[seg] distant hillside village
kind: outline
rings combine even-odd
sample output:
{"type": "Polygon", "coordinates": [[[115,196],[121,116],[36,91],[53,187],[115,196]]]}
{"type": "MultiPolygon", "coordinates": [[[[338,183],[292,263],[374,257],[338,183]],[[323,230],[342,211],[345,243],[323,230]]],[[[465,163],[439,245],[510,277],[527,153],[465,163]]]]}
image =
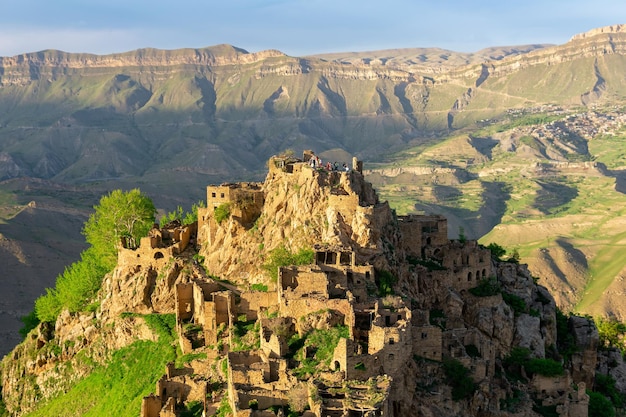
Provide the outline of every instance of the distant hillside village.
{"type": "MultiPolygon", "coordinates": [[[[310,264],[279,266],[276,283],[247,290],[209,275],[201,262],[193,262],[195,278],[175,284],[175,312],[181,352],[185,354],[204,353],[207,360],[195,361],[181,370],[169,365],[154,394],[143,399],[141,417],[173,417],[179,415],[180,404],[199,400],[205,415],[213,415],[226,401],[235,416],[301,415],[310,417],[403,416],[418,384],[436,380],[441,361],[454,360],[469,371],[469,378],[476,383],[471,402],[475,415],[482,415],[479,410],[497,412],[510,397],[512,388],[493,390],[489,383],[502,371],[501,362],[516,342],[541,357],[545,354],[546,337],[554,344],[554,324],[546,327],[542,315],[554,313],[554,303],[546,290],[535,285],[529,273],[520,277],[519,264],[493,263],[490,251],[471,240],[448,240],[446,219],[440,216],[395,216],[386,202],[381,204],[362,176],[362,163],[355,158],[350,169],[316,166],[313,152],[307,151],[302,158],[276,156],[269,161],[269,177],[294,186],[301,180],[335,185],[329,189],[328,207],[343,217],[366,216],[370,224],[370,241],[382,240],[378,223],[392,221],[393,229],[383,232],[394,237],[396,246],[388,250],[401,254],[405,262],[394,269],[409,278],[400,280],[366,261],[373,248],[316,242],[310,264]],[[507,306],[501,293],[473,297],[468,291],[496,276],[508,279],[538,311],[520,316],[507,306]],[[332,349],[321,361],[318,354],[325,346],[306,346],[300,358],[293,357],[298,345],[312,330],[327,333],[339,329],[332,349]],[[209,376],[218,372],[228,388],[221,392],[209,376]],[[304,363],[316,364],[312,369],[303,372],[304,363]],[[244,337],[253,342],[246,346],[244,337]],[[393,292],[394,285],[402,290],[393,292]]],[[[170,257],[183,253],[188,247],[208,245],[224,224],[216,218],[220,206],[230,205],[230,218],[249,231],[264,209],[268,188],[259,182],[207,186],[207,207],[199,211],[197,224],[154,229],[141,243],[138,249],[120,249],[119,264],[164,266],[170,257]]],[[[582,349],[578,373],[553,376],[531,375],[530,386],[537,403],[560,410],[558,416],[586,417],[589,399],[584,387],[593,381],[583,370],[594,365],[582,349]]],[[[422,395],[439,401],[447,394],[435,385],[422,395]]]]}

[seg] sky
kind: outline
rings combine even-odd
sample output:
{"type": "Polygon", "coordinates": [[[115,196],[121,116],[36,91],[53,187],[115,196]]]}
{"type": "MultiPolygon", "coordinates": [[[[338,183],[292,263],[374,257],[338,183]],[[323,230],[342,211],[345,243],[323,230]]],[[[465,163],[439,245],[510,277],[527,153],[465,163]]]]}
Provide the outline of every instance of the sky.
{"type": "Polygon", "coordinates": [[[461,52],[474,52],[490,46],[507,46],[543,43],[560,44],[567,42],[572,36],[598,27],[626,23],[626,2],[619,0],[482,0],[376,0],[174,0],[0,0],[0,56],[9,56],[49,49],[100,54],[123,52],[146,47],[163,49],[198,48],[226,43],[253,52],[274,48],[292,56],[303,56],[322,53],[367,51],[401,48],[436,47],[461,52]]]}

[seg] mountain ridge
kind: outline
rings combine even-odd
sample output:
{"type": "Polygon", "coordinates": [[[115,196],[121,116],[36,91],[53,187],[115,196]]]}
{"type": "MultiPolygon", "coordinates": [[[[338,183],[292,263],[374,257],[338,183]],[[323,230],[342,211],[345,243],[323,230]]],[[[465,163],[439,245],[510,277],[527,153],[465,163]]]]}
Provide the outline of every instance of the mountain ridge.
{"type": "MultiPolygon", "coordinates": [[[[198,185],[229,180],[259,180],[269,157],[290,148],[297,152],[312,148],[326,161],[348,162],[352,154],[371,163],[391,162],[401,154],[422,151],[457,134],[468,134],[459,149],[469,149],[470,155],[457,154],[464,165],[488,161],[495,149],[509,155],[556,158],[593,158],[577,136],[553,142],[525,138],[517,133],[503,139],[489,132],[474,134],[478,128],[495,128],[539,114],[562,114],[622,103],[626,96],[624,32],[619,24],[615,32],[602,28],[569,43],[442,71],[427,67],[399,68],[374,62],[341,64],[305,57],[289,57],[278,51],[251,53],[229,45],[170,51],[150,49],[103,56],[48,51],[1,59],[0,72],[0,197],[18,206],[47,201],[86,213],[97,200],[94,194],[120,188],[142,187],[165,211],[188,205],[202,197],[198,185]],[[13,179],[42,178],[66,189],[31,184],[30,190],[16,188],[13,179]]],[[[484,184],[485,208],[496,219],[504,200],[511,202],[505,190],[496,182],[484,184]]],[[[435,161],[430,180],[461,183],[475,173],[450,175],[445,164],[457,163],[435,161]]],[[[14,234],[12,244],[27,254],[36,236],[35,229],[14,234]]],[[[441,186],[434,187],[439,196],[454,198],[455,190],[441,186]]],[[[10,274],[17,276],[33,273],[19,264],[10,274]]],[[[40,278],[38,293],[51,284],[54,277],[40,278]]],[[[463,220],[455,217],[452,235],[463,220]]],[[[475,219],[482,213],[466,214],[466,218],[475,219]]],[[[543,185],[549,196],[552,185],[543,185]]]]}

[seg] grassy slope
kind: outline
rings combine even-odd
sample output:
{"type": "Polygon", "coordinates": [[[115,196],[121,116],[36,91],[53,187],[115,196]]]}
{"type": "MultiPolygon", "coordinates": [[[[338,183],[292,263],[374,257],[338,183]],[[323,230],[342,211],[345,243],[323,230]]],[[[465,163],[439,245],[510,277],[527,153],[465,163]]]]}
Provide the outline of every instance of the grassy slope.
{"type": "Polygon", "coordinates": [[[87,416],[93,417],[100,416],[123,416],[134,417],[138,415],[143,397],[153,393],[156,382],[162,377],[165,365],[175,359],[176,355],[170,329],[160,328],[159,342],[145,341],[138,341],[129,346],[114,353],[110,362],[105,366],[98,368],[87,377],[74,385],[72,389],[63,395],[51,400],[42,406],[36,411],[28,414],[29,417],[46,416],[66,416],[70,417],[87,416]]]}
{"type": "MultiPolygon", "coordinates": [[[[452,137],[435,145],[404,152],[393,163],[382,167],[438,167],[458,168],[455,175],[435,174],[419,176],[406,173],[390,178],[376,174],[369,177],[400,214],[421,211],[442,213],[449,218],[449,231],[453,237],[463,225],[465,234],[484,243],[497,242],[511,250],[517,249],[533,271],[556,296],[563,307],[585,313],[602,314],[620,304],[614,300],[609,307],[607,289],[626,267],[626,259],[619,255],[624,250],[626,223],[622,219],[626,211],[626,203],[622,193],[616,190],[614,177],[604,176],[594,170],[567,170],[544,176],[538,175],[533,167],[538,155],[520,143],[514,152],[503,149],[501,144],[480,147],[488,142],[468,141],[466,135],[452,137]],[[480,155],[489,155],[487,160],[480,155]]],[[[589,142],[590,153],[596,161],[606,164],[609,170],[623,169],[623,158],[626,153],[626,135],[616,136],[598,136],[589,142]]],[[[516,126],[565,117],[532,116],[496,128],[492,127],[476,132],[472,136],[496,137],[516,126]]]]}

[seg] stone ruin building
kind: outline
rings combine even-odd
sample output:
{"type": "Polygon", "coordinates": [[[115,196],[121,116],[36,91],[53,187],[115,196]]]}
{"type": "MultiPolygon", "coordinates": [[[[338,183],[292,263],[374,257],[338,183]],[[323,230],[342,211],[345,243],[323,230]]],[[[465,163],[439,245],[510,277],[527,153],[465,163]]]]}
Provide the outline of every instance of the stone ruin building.
{"type": "MultiPolygon", "coordinates": [[[[390,391],[394,379],[400,378],[408,363],[416,357],[439,364],[444,358],[455,358],[469,368],[475,381],[485,381],[496,373],[496,358],[503,354],[502,349],[475,327],[466,327],[463,321],[464,309],[497,309],[502,302],[501,296],[475,298],[470,308],[453,294],[464,293],[495,274],[490,252],[475,241],[448,240],[447,221],[443,216],[397,216],[398,248],[407,256],[406,273],[412,279],[402,284],[414,299],[389,295],[381,298],[375,293],[380,272],[371,264],[360,262],[354,247],[314,245],[314,262],[309,265],[279,267],[277,283],[266,291],[245,290],[209,277],[200,265],[194,265],[198,278],[176,284],[176,319],[181,351],[185,354],[202,351],[208,358],[180,371],[169,365],[166,374],[157,382],[156,393],[143,400],[141,417],[176,416],[176,405],[194,399],[202,401],[206,416],[214,412],[215,395],[209,381],[195,380],[190,376],[201,374],[204,366],[220,366],[227,382],[226,397],[234,416],[271,417],[291,402],[296,391],[305,405],[300,415],[310,417],[401,416],[400,405],[390,391]],[[339,339],[326,369],[308,380],[300,380],[293,372],[289,342],[296,336],[305,335],[307,319],[315,312],[329,317],[329,323],[347,328],[347,334],[339,339]],[[249,324],[258,344],[247,349],[236,349],[238,325],[249,324]]],[[[218,225],[212,219],[214,211],[222,205],[230,205],[232,220],[250,225],[262,212],[265,199],[262,184],[245,183],[207,186],[207,208],[198,213],[197,244],[202,245],[214,238],[218,225]]],[[[125,262],[140,260],[158,262],[183,251],[196,232],[195,228],[178,227],[173,230],[154,229],[136,250],[122,249],[119,258],[125,262]]],[[[536,376],[531,382],[546,404],[558,404],[562,417],[587,417],[584,383],[572,391],[572,379],[568,375],[557,378],[536,376]]],[[[317,173],[307,164],[313,153],[306,151],[302,160],[291,157],[270,159],[270,176],[303,175],[313,178],[317,173]]],[[[340,191],[329,198],[329,205],[354,204],[354,196],[340,191]]],[[[364,205],[362,196],[351,211],[374,211],[373,203],[364,205]]],[[[362,162],[354,160],[352,170],[361,176],[362,162]]]]}
{"type": "Polygon", "coordinates": [[[118,251],[118,263],[121,265],[130,265],[135,264],[150,265],[156,267],[162,267],[171,258],[182,253],[192,241],[193,237],[197,234],[197,225],[182,225],[177,221],[169,224],[161,228],[155,223],[152,229],[149,231],[148,236],[141,238],[139,245],[136,247],[124,237],[118,251]]]}

